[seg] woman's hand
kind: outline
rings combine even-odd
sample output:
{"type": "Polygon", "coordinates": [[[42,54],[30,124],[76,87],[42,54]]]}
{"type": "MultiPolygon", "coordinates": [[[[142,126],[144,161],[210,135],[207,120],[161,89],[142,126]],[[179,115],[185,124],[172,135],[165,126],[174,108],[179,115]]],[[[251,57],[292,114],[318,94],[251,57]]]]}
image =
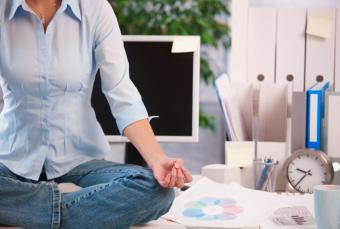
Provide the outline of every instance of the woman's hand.
{"type": "Polygon", "coordinates": [[[165,157],[163,158],[158,160],[154,163],[152,167],[153,173],[156,179],[162,187],[167,188],[177,187],[179,188],[183,187],[185,183],[188,183],[192,181],[192,176],[191,176],[189,171],[184,167],[182,159],[178,159],[174,158],[165,157]]]}
{"type": "Polygon", "coordinates": [[[192,182],[192,178],[189,171],[183,166],[183,159],[169,158],[160,146],[156,139],[152,129],[147,119],[143,119],[135,122],[131,124],[124,129],[124,133],[137,149],[141,154],[144,159],[153,171],[154,176],[161,186],[167,188],[177,187],[180,188],[184,186],[184,183],[192,182]]]}

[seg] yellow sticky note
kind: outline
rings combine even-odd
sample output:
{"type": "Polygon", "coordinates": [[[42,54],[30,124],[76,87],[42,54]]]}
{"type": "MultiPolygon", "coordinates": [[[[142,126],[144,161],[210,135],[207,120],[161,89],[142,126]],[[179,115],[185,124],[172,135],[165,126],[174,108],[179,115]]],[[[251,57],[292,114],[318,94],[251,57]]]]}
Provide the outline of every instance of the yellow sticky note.
{"type": "Polygon", "coordinates": [[[318,13],[312,12],[311,11],[308,15],[308,21],[306,34],[311,35],[323,38],[328,38],[331,36],[333,29],[333,19],[331,16],[323,15],[318,13]]]}
{"type": "Polygon", "coordinates": [[[200,44],[200,40],[199,36],[175,36],[174,39],[171,53],[179,53],[194,52],[198,50],[200,44]]]}
{"type": "Polygon", "coordinates": [[[227,165],[232,168],[237,167],[251,167],[254,159],[254,154],[255,146],[254,142],[226,142],[225,145],[225,151],[226,155],[225,156],[227,165]]]}

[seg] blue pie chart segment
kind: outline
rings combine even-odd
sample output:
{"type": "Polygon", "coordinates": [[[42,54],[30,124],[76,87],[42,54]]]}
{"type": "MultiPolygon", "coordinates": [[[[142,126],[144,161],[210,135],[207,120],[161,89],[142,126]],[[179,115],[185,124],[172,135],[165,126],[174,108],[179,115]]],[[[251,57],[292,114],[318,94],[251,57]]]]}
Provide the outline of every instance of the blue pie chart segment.
{"type": "Polygon", "coordinates": [[[190,208],[186,209],[183,213],[183,216],[193,218],[200,218],[204,216],[205,215],[203,211],[201,209],[195,208],[190,208]]]}

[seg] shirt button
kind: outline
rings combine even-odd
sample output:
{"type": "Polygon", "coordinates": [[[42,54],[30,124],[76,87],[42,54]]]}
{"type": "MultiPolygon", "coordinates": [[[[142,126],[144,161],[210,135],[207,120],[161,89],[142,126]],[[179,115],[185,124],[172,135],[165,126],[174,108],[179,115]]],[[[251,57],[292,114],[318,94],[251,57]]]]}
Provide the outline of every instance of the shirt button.
{"type": "Polygon", "coordinates": [[[44,123],[47,123],[48,121],[45,117],[43,120],[44,123]]]}

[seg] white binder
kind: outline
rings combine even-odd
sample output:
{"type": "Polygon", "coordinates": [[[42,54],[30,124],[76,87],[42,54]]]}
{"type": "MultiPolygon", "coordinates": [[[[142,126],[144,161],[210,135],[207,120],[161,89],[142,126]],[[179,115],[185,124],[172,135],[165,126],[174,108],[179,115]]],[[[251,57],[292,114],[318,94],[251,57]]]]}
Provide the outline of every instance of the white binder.
{"type": "Polygon", "coordinates": [[[329,92],[331,93],[326,93],[325,126],[326,126],[325,131],[325,151],[328,155],[330,157],[336,158],[340,158],[340,144],[339,140],[340,132],[340,94],[339,92],[335,93],[333,92],[329,92]]]}
{"type": "Polygon", "coordinates": [[[340,7],[338,10],[337,8],[336,19],[336,51],[335,58],[336,56],[335,65],[335,91],[340,92],[340,7]]]}
{"type": "MultiPolygon", "coordinates": [[[[329,82],[332,86],[334,81],[334,77],[335,45],[335,17],[336,9],[308,9],[307,27],[309,26],[317,29],[319,25],[308,25],[309,22],[316,21],[314,18],[316,14],[319,17],[329,18],[331,22],[331,28],[329,36],[325,37],[324,38],[308,34],[307,33],[306,46],[306,63],[305,86],[305,90],[307,90],[317,82],[329,82]]],[[[321,31],[325,28],[320,28],[321,31]]]]}
{"type": "Polygon", "coordinates": [[[293,95],[292,103],[291,116],[292,121],[291,132],[291,150],[290,150],[292,153],[298,150],[306,147],[306,119],[307,115],[306,110],[307,106],[306,93],[304,92],[294,92],[293,95]]]}
{"type": "Polygon", "coordinates": [[[290,87],[286,84],[263,83],[260,88],[259,107],[259,141],[266,142],[286,142],[287,130],[288,102],[288,94],[289,92],[288,87],[290,87]]]}
{"type": "Polygon", "coordinates": [[[248,81],[257,82],[264,82],[273,83],[275,74],[275,63],[276,29],[276,8],[249,8],[248,25],[248,81]]]}
{"type": "Polygon", "coordinates": [[[277,25],[277,42],[276,65],[276,83],[292,83],[294,91],[304,91],[304,81],[305,47],[306,14],[307,10],[302,8],[278,8],[277,25]]]}
{"type": "Polygon", "coordinates": [[[248,12],[249,4],[248,0],[237,0],[231,2],[231,8],[232,16],[230,20],[231,30],[232,43],[230,51],[229,71],[229,75],[231,79],[231,82],[247,82],[247,42],[248,16],[248,12]]]}

